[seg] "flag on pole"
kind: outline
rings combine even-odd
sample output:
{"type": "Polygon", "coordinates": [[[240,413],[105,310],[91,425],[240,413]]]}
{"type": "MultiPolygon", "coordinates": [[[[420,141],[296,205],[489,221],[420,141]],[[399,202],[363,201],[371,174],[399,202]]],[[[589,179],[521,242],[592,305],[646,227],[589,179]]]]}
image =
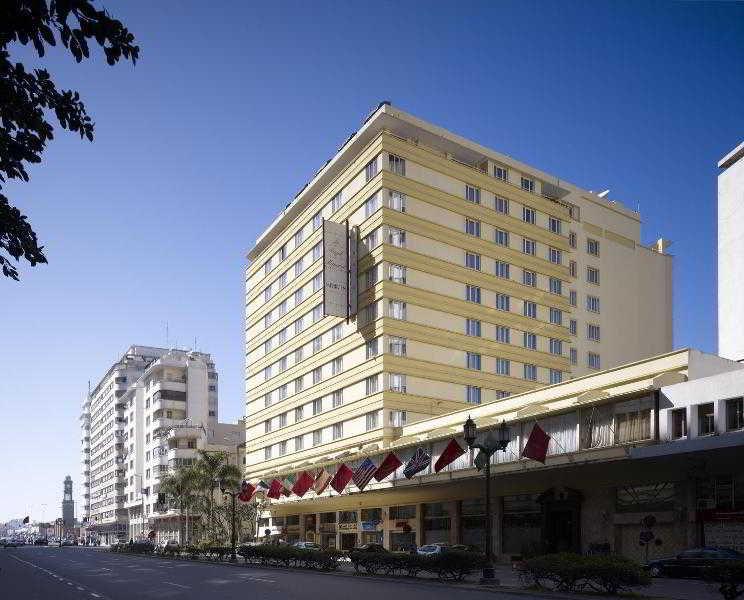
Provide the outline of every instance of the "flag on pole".
{"type": "Polygon", "coordinates": [[[390,452],[377,469],[373,477],[378,481],[381,481],[403,464],[394,453],[390,452]]]}
{"type": "Polygon", "coordinates": [[[290,496],[291,495],[295,480],[295,476],[293,474],[289,474],[282,479],[283,488],[284,488],[282,493],[286,496],[290,496]]]}
{"type": "Polygon", "coordinates": [[[283,488],[282,482],[277,479],[273,479],[271,483],[267,493],[267,497],[274,499],[280,499],[283,488]]]}
{"type": "Polygon", "coordinates": [[[354,472],[353,479],[356,486],[362,491],[372,478],[377,468],[373,461],[368,457],[360,464],[354,472]]]}
{"type": "Polygon", "coordinates": [[[28,524],[30,520],[30,518],[31,517],[27,516],[23,519],[23,524],[28,524]]]}
{"type": "Polygon", "coordinates": [[[522,451],[522,456],[540,462],[544,464],[547,454],[548,447],[551,438],[536,422],[522,451]]]}
{"type": "Polygon", "coordinates": [[[242,502],[248,502],[252,499],[255,492],[257,488],[248,482],[244,480],[241,486],[241,491],[238,497],[242,502]]]}
{"type": "Polygon", "coordinates": [[[293,493],[300,497],[304,496],[307,492],[313,485],[314,481],[311,475],[306,472],[308,471],[304,471],[299,474],[292,488],[293,493]]]}
{"type": "Polygon", "coordinates": [[[353,471],[343,463],[339,467],[336,473],[330,483],[331,486],[337,493],[341,494],[353,476],[353,471]]]}
{"type": "Polygon", "coordinates": [[[409,479],[425,469],[431,464],[431,456],[420,447],[419,447],[406,465],[403,472],[404,476],[409,479]]]}
{"type": "Polygon", "coordinates": [[[326,488],[331,481],[331,477],[324,467],[318,473],[316,477],[315,481],[313,485],[313,489],[316,495],[320,495],[326,488]]]}
{"type": "Polygon", "coordinates": [[[267,491],[269,490],[269,486],[265,481],[261,480],[256,485],[256,492],[262,492],[267,491]]]}
{"type": "Polygon", "coordinates": [[[465,451],[454,438],[449,442],[436,462],[434,468],[435,472],[439,472],[448,465],[465,453],[465,451]]]}

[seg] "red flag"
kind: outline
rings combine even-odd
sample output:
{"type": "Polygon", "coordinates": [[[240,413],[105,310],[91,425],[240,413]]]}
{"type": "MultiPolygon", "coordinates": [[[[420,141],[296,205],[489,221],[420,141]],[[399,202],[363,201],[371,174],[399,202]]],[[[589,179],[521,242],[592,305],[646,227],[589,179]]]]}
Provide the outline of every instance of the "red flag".
{"type": "Polygon", "coordinates": [[[379,482],[392,473],[403,464],[394,453],[390,452],[379,466],[374,474],[374,478],[379,482]]]}
{"type": "Polygon", "coordinates": [[[465,451],[453,437],[445,448],[436,462],[434,468],[435,472],[438,472],[454,461],[465,453],[465,451]]]}
{"type": "Polygon", "coordinates": [[[353,471],[349,467],[342,463],[339,467],[330,484],[333,489],[338,493],[341,494],[353,476],[353,471]]]}
{"type": "Polygon", "coordinates": [[[271,483],[269,489],[267,493],[267,497],[275,499],[279,499],[283,490],[283,486],[282,482],[277,479],[273,479],[271,483]]]}
{"type": "Polygon", "coordinates": [[[298,496],[301,497],[313,486],[314,480],[311,475],[308,474],[307,471],[303,471],[302,473],[298,475],[297,479],[292,488],[292,492],[298,496]]]}
{"type": "Polygon", "coordinates": [[[533,428],[523,450],[522,455],[524,457],[533,459],[544,464],[550,440],[550,436],[536,423],[533,428]]]}
{"type": "Polygon", "coordinates": [[[238,497],[242,502],[249,502],[252,498],[256,490],[256,487],[244,480],[241,487],[241,492],[238,497]]]}

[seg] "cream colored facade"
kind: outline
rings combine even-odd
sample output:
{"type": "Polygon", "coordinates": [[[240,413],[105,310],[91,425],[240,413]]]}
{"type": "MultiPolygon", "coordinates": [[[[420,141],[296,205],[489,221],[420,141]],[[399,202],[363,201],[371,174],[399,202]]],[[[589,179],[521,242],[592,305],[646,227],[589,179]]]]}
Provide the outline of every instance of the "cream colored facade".
{"type": "Polygon", "coordinates": [[[461,409],[469,404],[485,403],[671,349],[671,257],[663,252],[664,243],[648,247],[641,245],[639,215],[617,203],[567,183],[383,104],[326,164],[255,243],[246,276],[246,475],[274,473],[393,442],[403,425],[461,409]],[[348,324],[343,318],[322,316],[322,222],[323,218],[359,227],[359,315],[348,324]]]}

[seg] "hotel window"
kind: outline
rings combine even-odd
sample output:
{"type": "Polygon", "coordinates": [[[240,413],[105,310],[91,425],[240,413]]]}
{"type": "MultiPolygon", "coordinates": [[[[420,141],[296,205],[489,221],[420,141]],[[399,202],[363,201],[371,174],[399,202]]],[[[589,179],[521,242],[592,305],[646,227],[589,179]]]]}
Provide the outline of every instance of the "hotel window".
{"type": "Polygon", "coordinates": [[[480,304],[481,302],[481,290],[479,286],[466,285],[466,301],[472,302],[480,304]]]}
{"type": "Polygon", "coordinates": [[[557,384],[562,382],[562,373],[560,370],[554,369],[551,368],[549,378],[550,384],[557,384]]]}
{"type": "Polygon", "coordinates": [[[396,283],[401,284],[406,284],[406,274],[407,270],[406,266],[394,264],[389,265],[389,280],[396,283]]]}
{"type": "Polygon", "coordinates": [[[466,335],[480,337],[481,335],[481,321],[479,320],[467,318],[466,321],[466,335]]]}
{"type": "Polygon", "coordinates": [[[586,299],[586,307],[588,311],[596,313],[600,313],[600,301],[599,297],[588,295],[586,299]]]}
{"type": "Polygon", "coordinates": [[[312,282],[312,289],[313,293],[317,292],[318,291],[322,288],[322,279],[323,275],[322,273],[318,273],[313,277],[312,282]]]}
{"type": "Polygon", "coordinates": [[[522,249],[523,253],[531,255],[536,255],[536,242],[533,240],[527,238],[523,238],[522,242],[522,249]]]}
{"type": "Polygon", "coordinates": [[[271,446],[268,446],[264,448],[264,460],[270,460],[272,457],[272,450],[271,446]]]}
{"type": "Polygon", "coordinates": [[[272,295],[272,287],[271,285],[267,287],[266,287],[264,291],[264,302],[268,302],[271,299],[272,295]]]}
{"type": "Polygon", "coordinates": [[[272,376],[272,369],[271,365],[264,367],[263,372],[264,376],[264,380],[269,380],[272,376]]]}
{"type": "Polygon", "coordinates": [[[369,181],[373,178],[378,174],[378,166],[377,157],[371,161],[365,166],[365,181],[369,181]]]}
{"type": "Polygon", "coordinates": [[[510,328],[505,326],[496,326],[496,341],[503,343],[510,343],[510,328]]]}
{"type": "Polygon", "coordinates": [[[320,320],[322,318],[323,314],[323,305],[322,303],[317,305],[312,309],[312,322],[316,322],[320,320]]]}
{"type": "Polygon", "coordinates": [[[278,400],[281,401],[285,400],[287,396],[288,392],[288,388],[287,384],[282,384],[278,389],[278,400]]]}
{"type": "Polygon", "coordinates": [[[533,364],[524,364],[524,380],[535,381],[537,380],[537,366],[533,364]]]}
{"type": "Polygon", "coordinates": [[[529,192],[534,192],[535,185],[535,181],[533,179],[522,176],[521,179],[521,188],[529,192]]]}
{"type": "Polygon", "coordinates": [[[399,356],[406,356],[406,344],[407,340],[402,337],[391,336],[389,342],[389,350],[392,355],[399,356]]]}
{"type": "Polygon", "coordinates": [[[322,349],[322,336],[316,336],[312,341],[312,353],[314,354],[318,352],[322,349]]]}
{"type": "Polygon", "coordinates": [[[508,199],[502,197],[496,196],[495,199],[495,203],[494,207],[496,211],[502,214],[509,214],[509,203],[508,199]]]}
{"type": "Polygon", "coordinates": [[[343,203],[342,198],[342,194],[343,193],[339,192],[334,195],[330,202],[331,208],[332,213],[334,213],[342,207],[343,203]]]}
{"type": "Polygon", "coordinates": [[[332,407],[337,408],[343,405],[343,390],[335,390],[332,394],[332,407]]]}
{"type": "Polygon", "coordinates": [[[378,412],[374,411],[366,414],[365,417],[365,425],[366,431],[369,431],[378,428],[378,412]]]}
{"type": "Polygon", "coordinates": [[[293,297],[293,306],[297,306],[303,302],[304,298],[304,288],[299,288],[294,292],[293,297]]]}
{"type": "Polygon", "coordinates": [[[476,204],[480,204],[480,189],[466,184],[465,189],[465,199],[476,204]]]}
{"type": "Polygon", "coordinates": [[[343,337],[342,330],[342,326],[341,324],[337,324],[331,329],[331,333],[332,343],[334,343],[338,341],[343,337]]]}
{"type": "Polygon", "coordinates": [[[379,228],[371,232],[366,236],[362,240],[362,246],[368,251],[370,251],[378,245],[378,234],[379,228]]]}
{"type": "Polygon", "coordinates": [[[312,248],[311,252],[312,260],[315,261],[320,259],[322,255],[322,242],[317,242],[312,248]]]}
{"type": "Polygon", "coordinates": [[[295,394],[301,392],[303,388],[303,377],[301,376],[297,377],[294,381],[294,392],[295,394]]]}
{"type": "Polygon", "coordinates": [[[571,305],[572,306],[576,307],[577,305],[577,292],[574,290],[570,290],[569,295],[569,301],[571,305]]]}
{"type": "Polygon", "coordinates": [[[331,371],[333,376],[340,374],[343,370],[343,357],[337,357],[332,360],[331,365],[331,371]]]}
{"type": "Polygon", "coordinates": [[[316,384],[322,381],[322,367],[315,367],[312,372],[312,376],[313,384],[316,384]]]}
{"type": "Polygon", "coordinates": [[[405,159],[389,153],[389,170],[394,173],[402,176],[406,176],[406,164],[405,159]]]}
{"type": "Polygon", "coordinates": [[[389,414],[389,422],[390,426],[395,427],[401,427],[405,425],[407,421],[407,412],[400,410],[391,410],[389,414]]]}
{"type": "Polygon", "coordinates": [[[525,300],[523,308],[523,315],[530,318],[537,319],[537,304],[534,302],[525,300]]]}
{"type": "Polygon", "coordinates": [[[270,273],[272,269],[271,259],[270,259],[265,262],[263,266],[263,270],[265,275],[270,273]]]}
{"type": "Polygon", "coordinates": [[[495,243],[502,246],[509,247],[509,232],[505,230],[499,229],[497,228],[495,231],[495,243]]]}
{"type": "Polygon", "coordinates": [[[510,308],[510,296],[503,294],[496,294],[496,309],[509,312],[510,308]]]}
{"type": "Polygon", "coordinates": [[[272,394],[273,393],[269,392],[264,395],[264,402],[265,408],[267,408],[271,406],[272,402],[272,394]]]}
{"type": "Polygon", "coordinates": [[[571,248],[576,249],[577,247],[577,240],[576,233],[572,231],[569,234],[569,244],[571,248]]]}
{"type": "Polygon", "coordinates": [[[550,323],[561,326],[562,324],[562,311],[559,309],[550,307],[550,323]]]}
{"type": "Polygon", "coordinates": [[[615,414],[615,433],[616,443],[627,443],[637,441],[646,440],[651,437],[651,409],[640,409],[638,410],[615,414]]]}
{"type": "Polygon", "coordinates": [[[394,191],[390,191],[390,208],[396,211],[406,213],[406,195],[400,192],[394,191]]]}
{"type": "Polygon", "coordinates": [[[278,308],[278,312],[280,317],[287,313],[288,307],[288,303],[286,299],[279,304],[278,308]]]}
{"type": "Polygon", "coordinates": [[[406,393],[406,377],[404,374],[390,373],[389,378],[389,389],[394,392],[401,393],[406,393]]]}
{"type": "Polygon", "coordinates": [[[496,367],[495,371],[497,375],[508,376],[510,375],[510,359],[498,358],[496,360],[496,367]]]}
{"type": "Polygon", "coordinates": [[[570,348],[570,353],[569,351],[570,356],[570,360],[571,364],[575,365],[578,364],[578,356],[577,349],[575,348],[570,348]]]}
{"type": "Polygon", "coordinates": [[[562,293],[562,281],[559,279],[554,277],[550,277],[549,282],[549,291],[554,294],[561,295],[562,293]]]}
{"type": "Polygon", "coordinates": [[[286,440],[279,442],[279,447],[278,452],[279,456],[283,456],[286,454],[287,450],[287,444],[286,440]]]}
{"type": "Polygon", "coordinates": [[[322,431],[321,429],[317,429],[312,432],[313,444],[313,446],[320,445],[322,442],[322,431]]]}
{"type": "Polygon", "coordinates": [[[379,338],[373,338],[375,339],[368,340],[365,345],[366,359],[368,360],[373,358],[378,355],[378,342],[379,338]]]}
{"type": "Polygon", "coordinates": [[[365,202],[364,206],[365,212],[365,218],[367,218],[374,214],[380,207],[379,196],[378,194],[375,194],[369,198],[365,202]]]}
{"type": "Polygon", "coordinates": [[[466,368],[474,370],[481,370],[481,355],[478,353],[466,352],[466,368]]]}
{"type": "Polygon", "coordinates": [[[501,180],[506,181],[508,180],[508,170],[504,167],[496,165],[494,167],[494,177],[501,180]]]}
{"type": "Polygon", "coordinates": [[[304,408],[305,407],[301,406],[300,407],[296,407],[294,410],[294,420],[295,422],[299,422],[303,420],[304,416],[304,408]]]}
{"type": "Polygon", "coordinates": [[[313,231],[317,230],[318,229],[322,226],[322,215],[320,211],[318,211],[312,218],[312,227],[313,231]]]}
{"type": "Polygon", "coordinates": [[[587,367],[598,370],[601,369],[601,364],[600,355],[592,352],[588,352],[587,357],[587,367]]]}
{"type": "Polygon", "coordinates": [[[536,287],[537,281],[537,277],[536,273],[532,271],[524,270],[523,273],[523,284],[529,286],[536,287]]]}
{"type": "Polygon", "coordinates": [[[466,388],[466,399],[467,403],[472,404],[481,404],[481,398],[482,392],[481,388],[477,386],[467,385],[466,388]]]}
{"type": "Polygon", "coordinates": [[[466,217],[465,224],[465,232],[470,235],[477,237],[481,237],[481,225],[480,221],[472,219],[467,219],[466,217]]]}
{"type": "Polygon", "coordinates": [[[698,405],[697,409],[698,413],[698,435],[702,436],[705,435],[710,435],[715,433],[714,404],[712,403],[707,403],[705,404],[698,405]]]}
{"type": "Polygon", "coordinates": [[[570,262],[569,260],[569,270],[570,274],[573,278],[577,276],[577,265],[576,261],[571,260],[570,262]]]}
{"type": "Polygon", "coordinates": [[[404,248],[406,244],[406,232],[400,228],[388,227],[388,243],[393,246],[400,248],[404,248]]]}
{"type": "Polygon", "coordinates": [[[587,339],[590,340],[600,342],[600,326],[593,324],[587,324],[587,339]]]}
{"type": "Polygon", "coordinates": [[[373,375],[366,378],[365,381],[365,389],[366,395],[370,395],[374,394],[378,392],[378,375],[373,375]]]}
{"type": "Polygon", "coordinates": [[[533,350],[537,350],[537,337],[535,333],[524,332],[523,337],[523,344],[525,348],[533,350]]]}
{"type": "Polygon", "coordinates": [[[478,254],[466,252],[466,256],[465,265],[468,268],[480,271],[481,267],[481,256],[478,254]]]}
{"type": "Polygon", "coordinates": [[[744,398],[734,398],[726,401],[726,416],[727,430],[729,431],[743,429],[744,427],[744,398]]]}
{"type": "Polygon", "coordinates": [[[364,278],[363,282],[364,288],[362,289],[367,289],[373,286],[377,283],[378,279],[378,269],[379,265],[375,265],[363,272],[364,278]]]}
{"type": "Polygon", "coordinates": [[[398,300],[390,300],[388,305],[389,307],[389,317],[400,320],[406,320],[406,303],[402,301],[398,300]]]}
{"type": "Polygon", "coordinates": [[[577,335],[577,322],[574,318],[569,321],[569,328],[571,335],[577,335]]]}
{"type": "Polygon", "coordinates": [[[549,250],[549,260],[550,262],[558,265],[562,264],[562,252],[559,250],[551,247],[549,250]]]}
{"type": "Polygon", "coordinates": [[[496,390],[495,393],[496,400],[506,398],[511,396],[511,392],[503,390],[496,390]]]}
{"type": "Polygon", "coordinates": [[[561,234],[561,220],[551,216],[549,216],[548,221],[548,228],[552,233],[561,234]]]}
{"type": "Polygon", "coordinates": [[[314,417],[322,412],[322,399],[316,399],[312,401],[312,413],[314,417]]]}
{"type": "Polygon", "coordinates": [[[535,224],[536,220],[536,213],[534,209],[523,205],[522,215],[523,221],[530,224],[535,224]]]}
{"type": "Polygon", "coordinates": [[[687,411],[685,407],[678,409],[671,410],[672,430],[672,439],[679,439],[687,436],[687,430],[686,415],[687,411]]]}
{"type": "Polygon", "coordinates": [[[293,242],[294,248],[296,248],[300,246],[304,240],[304,230],[305,229],[301,228],[294,234],[293,238],[293,242]]]}
{"type": "Polygon", "coordinates": [[[600,281],[599,270],[595,268],[591,267],[587,267],[587,281],[592,284],[599,285],[600,281]]]}
{"type": "Polygon", "coordinates": [[[333,441],[339,439],[343,437],[343,423],[337,423],[333,425],[332,434],[333,441]]]}
{"type": "Polygon", "coordinates": [[[303,450],[304,446],[304,436],[300,435],[299,435],[294,438],[294,447],[295,451],[299,451],[303,450]]]}
{"type": "Polygon", "coordinates": [[[272,349],[273,343],[273,335],[272,338],[267,339],[264,343],[264,354],[268,354],[272,349]]]}
{"type": "Polygon", "coordinates": [[[558,339],[551,338],[549,344],[550,353],[556,355],[562,355],[562,341],[558,339]]]}
{"type": "Polygon", "coordinates": [[[497,260],[495,264],[495,272],[496,276],[505,279],[509,279],[510,275],[510,264],[503,261],[497,260]]]}
{"type": "Polygon", "coordinates": [[[600,256],[599,241],[594,239],[589,238],[587,241],[587,253],[594,256],[600,256]]]}
{"type": "Polygon", "coordinates": [[[279,360],[278,370],[280,374],[281,373],[284,372],[287,368],[287,357],[285,356],[279,360]]]}

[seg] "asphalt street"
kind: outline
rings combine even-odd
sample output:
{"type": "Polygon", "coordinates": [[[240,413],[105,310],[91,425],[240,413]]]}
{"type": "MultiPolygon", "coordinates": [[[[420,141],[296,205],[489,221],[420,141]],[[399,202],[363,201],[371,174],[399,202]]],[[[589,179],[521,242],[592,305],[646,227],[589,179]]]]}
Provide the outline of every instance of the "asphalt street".
{"type": "Polygon", "coordinates": [[[0,600],[109,600],[160,599],[189,600],[193,599],[252,600],[274,599],[289,600],[307,600],[312,597],[332,600],[377,600],[403,596],[408,600],[449,600],[454,593],[468,593],[470,597],[505,600],[525,600],[526,595],[472,590],[467,591],[432,582],[389,581],[295,570],[263,569],[256,567],[237,568],[233,566],[114,554],[98,550],[74,547],[28,547],[0,549],[0,600]]]}

